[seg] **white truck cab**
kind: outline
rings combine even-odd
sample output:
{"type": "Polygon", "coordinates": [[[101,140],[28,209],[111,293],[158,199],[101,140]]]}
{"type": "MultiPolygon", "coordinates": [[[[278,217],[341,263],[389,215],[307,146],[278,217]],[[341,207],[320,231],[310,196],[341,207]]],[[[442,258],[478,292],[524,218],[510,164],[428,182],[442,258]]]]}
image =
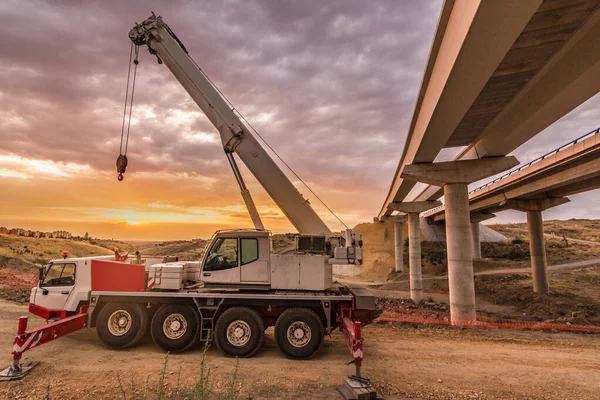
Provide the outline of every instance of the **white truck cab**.
{"type": "MultiPolygon", "coordinates": [[[[78,311],[80,304],[89,302],[89,294],[92,289],[92,278],[91,267],[92,261],[115,261],[118,257],[112,256],[102,256],[75,258],[65,258],[51,260],[46,266],[40,268],[40,272],[38,285],[32,288],[30,296],[30,311],[47,319],[63,318],[78,311]]],[[[165,257],[146,257],[141,261],[148,268],[153,264],[165,261],[165,257]]],[[[136,258],[126,258],[120,262],[128,264],[136,263],[136,258]]]]}
{"type": "Polygon", "coordinates": [[[57,314],[62,311],[64,313],[77,311],[78,306],[81,301],[87,301],[91,287],[91,272],[90,263],[92,259],[99,259],[114,260],[115,256],[108,256],[104,257],[66,258],[52,260],[47,266],[40,268],[40,278],[37,286],[32,288],[30,298],[30,304],[48,310],[49,314],[49,319],[61,316],[57,314]]]}

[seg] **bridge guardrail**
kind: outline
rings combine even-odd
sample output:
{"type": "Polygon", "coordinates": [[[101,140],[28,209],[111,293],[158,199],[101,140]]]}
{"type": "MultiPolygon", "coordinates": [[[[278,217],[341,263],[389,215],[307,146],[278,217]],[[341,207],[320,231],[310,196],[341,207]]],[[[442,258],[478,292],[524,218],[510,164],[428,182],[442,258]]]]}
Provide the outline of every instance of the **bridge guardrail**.
{"type": "MultiPolygon", "coordinates": [[[[547,153],[525,164],[519,166],[497,178],[479,187],[468,192],[469,195],[492,185],[503,179],[504,179],[533,165],[543,160],[547,157],[558,153],[563,150],[576,144],[583,140],[600,133],[600,127],[599,127],[547,153]]],[[[427,211],[430,212],[435,211],[441,209],[446,205],[442,205],[427,211]]]]}

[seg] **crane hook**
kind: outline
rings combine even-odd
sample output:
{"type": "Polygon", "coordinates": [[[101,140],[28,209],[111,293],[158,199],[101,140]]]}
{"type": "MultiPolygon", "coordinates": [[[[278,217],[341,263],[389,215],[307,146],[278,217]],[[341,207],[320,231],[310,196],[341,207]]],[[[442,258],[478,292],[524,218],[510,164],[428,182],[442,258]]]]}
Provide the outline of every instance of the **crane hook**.
{"type": "Polygon", "coordinates": [[[116,164],[118,174],[119,173],[118,177],[118,181],[122,181],[124,177],[123,178],[123,173],[125,173],[128,162],[126,155],[120,154],[117,159],[116,164]]]}

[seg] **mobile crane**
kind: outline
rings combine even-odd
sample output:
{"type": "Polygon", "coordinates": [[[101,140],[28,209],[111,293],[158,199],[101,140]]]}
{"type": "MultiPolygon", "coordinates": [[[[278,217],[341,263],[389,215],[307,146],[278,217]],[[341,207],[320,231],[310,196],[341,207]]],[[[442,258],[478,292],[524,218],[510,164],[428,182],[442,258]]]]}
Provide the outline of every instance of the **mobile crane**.
{"type": "Polygon", "coordinates": [[[32,366],[20,366],[20,358],[25,351],[86,326],[95,327],[101,340],[111,348],[125,348],[135,345],[148,331],[158,347],[171,352],[183,352],[202,340],[211,340],[228,356],[250,357],[260,348],[266,327],[274,326],[275,339],[281,351],[290,358],[310,358],[316,353],[325,335],[338,328],[344,333],[359,376],[363,357],[361,326],[370,323],[379,315],[374,296],[363,288],[346,286],[333,281],[332,265],[360,263],[362,258],[362,242],[360,235],[348,229],[340,235],[333,234],[227,103],[213,84],[187,53],[186,48],[160,16],[153,15],[132,28],[128,35],[135,46],[147,46],[149,51],[165,64],[218,130],[226,156],[234,173],[255,228],[219,231],[214,234],[199,262],[181,262],[168,259],[132,259],[116,254],[114,258],[67,258],[54,260],[40,271],[39,285],[32,289],[29,310],[34,314],[56,322],[27,331],[27,317],[21,317],[13,349],[13,365],[0,374],[6,378],[21,378],[32,366]],[[280,254],[272,253],[270,232],[265,229],[235,161],[234,152],[240,158],[299,232],[294,250],[280,254]]]}
{"type": "MultiPolygon", "coordinates": [[[[288,264],[295,263],[290,257],[271,258],[271,269],[266,263],[245,265],[245,269],[226,268],[227,257],[211,250],[206,254],[217,257],[206,262],[219,263],[219,267],[211,267],[211,273],[204,271],[211,266],[202,264],[202,281],[207,285],[264,285],[276,289],[325,290],[331,285],[332,265],[361,263],[362,257],[362,241],[359,234],[347,229],[340,235],[334,235],[271,157],[233,110],[210,80],[188,54],[187,49],[164,21],[153,14],[141,24],[137,24],[129,33],[129,37],[135,46],[147,46],[150,53],[156,56],[160,63],[166,65],[182,86],[197,104],[219,133],[225,153],[241,190],[241,194],[256,229],[264,230],[263,224],[235,161],[234,153],[239,157],[298,231],[300,235],[297,239],[296,251],[299,267],[294,269],[288,264]],[[302,288],[287,279],[302,273],[311,277],[302,288]],[[300,265],[311,261],[315,268],[300,265]],[[282,270],[278,266],[282,263],[287,266],[282,270]],[[317,253],[324,256],[317,258],[317,253]]],[[[217,233],[213,240],[216,246],[223,246],[222,233],[217,233]]]]}

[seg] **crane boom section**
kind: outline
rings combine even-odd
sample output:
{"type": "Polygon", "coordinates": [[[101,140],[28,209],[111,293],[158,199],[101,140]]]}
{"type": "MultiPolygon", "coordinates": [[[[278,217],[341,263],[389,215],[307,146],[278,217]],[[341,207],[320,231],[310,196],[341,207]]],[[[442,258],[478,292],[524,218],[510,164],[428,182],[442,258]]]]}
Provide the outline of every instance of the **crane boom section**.
{"type": "Polygon", "coordinates": [[[330,235],[331,231],[270,156],[230,107],[210,81],[189,56],[183,45],[160,16],[153,15],[141,24],[136,25],[129,33],[130,39],[137,45],[147,45],[151,53],[156,55],[165,64],[219,132],[226,153],[235,152],[298,231],[304,234],[313,234],[330,235]]]}

